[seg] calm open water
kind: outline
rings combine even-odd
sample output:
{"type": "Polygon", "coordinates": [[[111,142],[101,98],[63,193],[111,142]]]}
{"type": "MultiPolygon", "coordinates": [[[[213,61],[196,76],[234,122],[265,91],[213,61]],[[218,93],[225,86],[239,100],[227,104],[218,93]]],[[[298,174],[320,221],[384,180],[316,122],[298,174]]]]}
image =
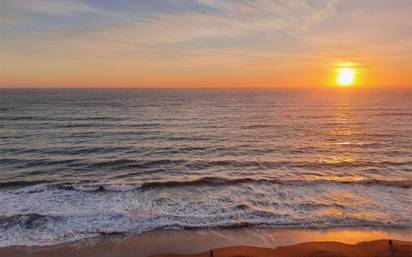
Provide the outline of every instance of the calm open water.
{"type": "Polygon", "coordinates": [[[73,90],[4,90],[0,90],[0,246],[53,244],[113,233],[140,233],[153,230],[252,227],[298,227],[302,228],[355,227],[412,227],[412,90],[308,90],[171,90],[159,89],[147,90],[73,90]]]}

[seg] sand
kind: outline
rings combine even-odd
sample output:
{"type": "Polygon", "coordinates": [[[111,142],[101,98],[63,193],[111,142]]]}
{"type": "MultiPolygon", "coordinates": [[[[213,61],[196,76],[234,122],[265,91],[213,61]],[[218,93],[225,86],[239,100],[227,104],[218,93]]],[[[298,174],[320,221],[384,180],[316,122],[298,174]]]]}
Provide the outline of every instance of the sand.
{"type": "Polygon", "coordinates": [[[210,256],[210,249],[213,249],[213,257],[234,256],[262,256],[291,256],[295,257],[314,256],[319,257],[366,256],[412,256],[412,245],[406,241],[412,241],[412,230],[408,229],[389,230],[360,228],[356,229],[330,229],[326,230],[316,229],[258,229],[244,228],[237,229],[195,231],[191,230],[177,231],[159,231],[130,236],[118,235],[107,236],[51,246],[32,247],[26,246],[14,246],[0,248],[0,257],[53,257],[57,256],[66,257],[108,257],[187,256],[210,256]],[[392,239],[392,249],[389,245],[388,239],[392,239]],[[166,254],[164,253],[175,253],[180,255],[166,254]]]}
{"type": "Polygon", "coordinates": [[[412,242],[389,240],[377,240],[353,244],[347,244],[336,242],[310,242],[289,246],[278,247],[273,249],[267,248],[240,246],[216,249],[212,249],[209,251],[197,254],[189,255],[165,254],[157,255],[152,257],[212,257],[265,257],[361,257],[389,257],[393,256],[402,257],[412,257],[412,242]]]}

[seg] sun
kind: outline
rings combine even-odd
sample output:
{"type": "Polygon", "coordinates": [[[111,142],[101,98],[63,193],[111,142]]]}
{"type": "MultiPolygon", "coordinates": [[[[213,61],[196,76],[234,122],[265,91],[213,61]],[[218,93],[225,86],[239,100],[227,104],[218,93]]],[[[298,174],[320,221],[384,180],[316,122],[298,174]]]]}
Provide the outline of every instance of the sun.
{"type": "Polygon", "coordinates": [[[353,86],[355,84],[356,76],[356,70],[352,68],[342,67],[337,69],[337,74],[336,81],[337,85],[341,86],[345,86],[345,87],[349,86],[353,86]]]}
{"type": "Polygon", "coordinates": [[[339,68],[337,71],[338,74],[337,75],[336,81],[338,85],[343,86],[350,86],[354,84],[355,80],[355,70],[351,68],[339,68]]]}

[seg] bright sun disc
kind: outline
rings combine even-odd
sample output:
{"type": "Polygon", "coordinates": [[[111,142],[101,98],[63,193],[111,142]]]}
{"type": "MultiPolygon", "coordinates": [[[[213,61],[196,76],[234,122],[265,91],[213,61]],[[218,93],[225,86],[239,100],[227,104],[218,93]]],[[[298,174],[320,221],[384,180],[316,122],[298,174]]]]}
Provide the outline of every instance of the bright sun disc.
{"type": "Polygon", "coordinates": [[[354,84],[355,80],[355,70],[351,68],[339,68],[337,71],[338,74],[337,75],[336,81],[338,85],[343,86],[350,86],[354,84]]]}

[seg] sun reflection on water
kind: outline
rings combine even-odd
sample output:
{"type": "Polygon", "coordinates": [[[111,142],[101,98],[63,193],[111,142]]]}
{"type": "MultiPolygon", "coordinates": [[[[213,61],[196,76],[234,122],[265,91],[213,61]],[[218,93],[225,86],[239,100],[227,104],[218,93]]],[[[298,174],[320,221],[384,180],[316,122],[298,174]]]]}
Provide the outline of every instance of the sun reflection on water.
{"type": "Polygon", "coordinates": [[[320,159],[319,161],[320,163],[333,164],[351,164],[355,162],[356,160],[356,158],[349,156],[328,156],[330,157],[325,157],[320,159]]]}

